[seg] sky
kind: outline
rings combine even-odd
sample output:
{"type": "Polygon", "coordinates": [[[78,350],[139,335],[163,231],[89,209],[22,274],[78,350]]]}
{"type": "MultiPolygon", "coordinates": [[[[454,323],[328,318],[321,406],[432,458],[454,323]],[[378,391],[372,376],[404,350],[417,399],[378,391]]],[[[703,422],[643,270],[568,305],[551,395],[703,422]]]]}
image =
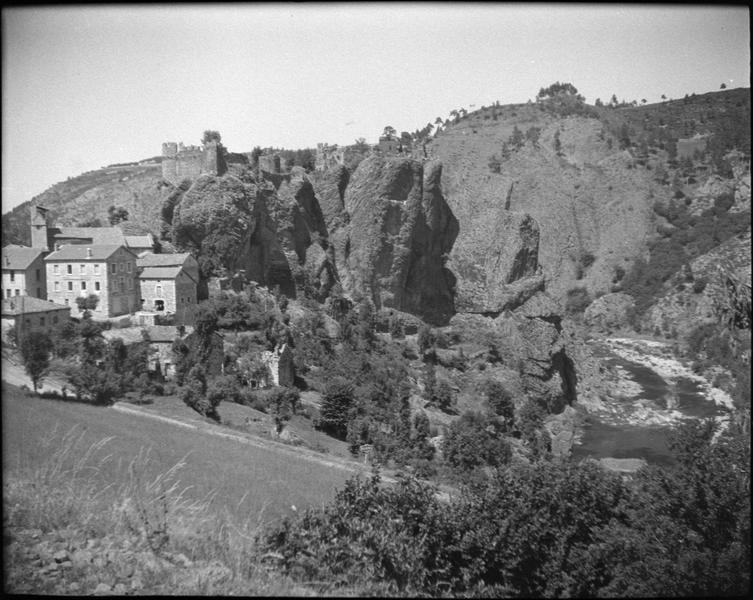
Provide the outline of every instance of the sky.
{"type": "Polygon", "coordinates": [[[218,130],[228,151],[248,152],[257,147],[312,148],[319,142],[350,144],[361,137],[374,144],[387,124],[399,131],[414,131],[460,107],[470,111],[498,100],[502,104],[525,102],[554,81],[571,82],[590,104],[597,98],[652,101],[717,90],[723,82],[729,88],[750,87],[750,32],[747,6],[479,4],[467,3],[366,4],[90,5],[2,9],[2,213],[33,197],[57,182],[109,164],[145,159],[159,154],[164,140],[198,145],[205,129],[218,130]]]}

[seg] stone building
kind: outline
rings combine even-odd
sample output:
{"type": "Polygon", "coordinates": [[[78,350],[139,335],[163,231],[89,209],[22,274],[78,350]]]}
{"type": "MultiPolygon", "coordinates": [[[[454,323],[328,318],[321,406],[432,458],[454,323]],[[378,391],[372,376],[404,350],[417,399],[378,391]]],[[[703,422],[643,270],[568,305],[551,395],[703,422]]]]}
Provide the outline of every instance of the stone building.
{"type": "Polygon", "coordinates": [[[379,141],[377,145],[377,149],[385,154],[397,154],[400,150],[400,142],[397,138],[384,136],[380,136],[379,141]]]}
{"type": "Polygon", "coordinates": [[[704,153],[706,149],[708,139],[708,135],[695,134],[692,138],[682,138],[677,140],[677,156],[679,159],[688,158],[693,158],[696,152],[704,153]]]}
{"type": "Polygon", "coordinates": [[[9,333],[14,330],[17,341],[24,335],[34,331],[39,331],[50,334],[56,328],[60,326],[70,318],[70,307],[34,297],[19,295],[20,296],[2,300],[2,340],[7,342],[9,333]]]}
{"type": "Polygon", "coordinates": [[[44,260],[44,253],[43,249],[14,245],[9,245],[2,248],[2,298],[9,298],[16,296],[32,296],[37,298],[46,299],[46,276],[44,260]]]}
{"type": "Polygon", "coordinates": [[[192,327],[167,326],[129,327],[104,331],[102,335],[108,342],[119,337],[126,346],[147,340],[152,351],[149,358],[148,370],[166,379],[172,379],[175,375],[176,356],[172,350],[172,346],[176,339],[184,339],[194,332],[192,327]]]}
{"type": "Polygon", "coordinates": [[[198,262],[188,253],[178,253],[176,254],[145,254],[137,259],[140,296],[142,310],[166,314],[174,314],[179,323],[191,323],[197,303],[199,273],[198,262]]]}
{"type": "Polygon", "coordinates": [[[162,144],[162,178],[176,186],[185,179],[193,180],[204,174],[213,175],[222,175],[227,171],[227,167],[224,154],[224,148],[220,142],[210,141],[203,146],[186,146],[182,143],[166,142],[162,144]]]}
{"type": "Polygon", "coordinates": [[[45,257],[47,281],[47,294],[49,299],[60,304],[73,307],[77,297],[86,297],[92,294],[99,296],[100,300],[91,316],[105,319],[132,313],[138,308],[139,289],[137,275],[136,256],[126,247],[114,245],[66,245],[45,257]]]}

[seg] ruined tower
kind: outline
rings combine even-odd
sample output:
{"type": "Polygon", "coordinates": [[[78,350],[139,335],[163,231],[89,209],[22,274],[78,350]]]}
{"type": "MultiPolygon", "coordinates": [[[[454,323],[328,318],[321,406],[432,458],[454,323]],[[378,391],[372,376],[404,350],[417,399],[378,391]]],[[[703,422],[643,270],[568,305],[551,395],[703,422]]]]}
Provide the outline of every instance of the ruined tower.
{"type": "Polygon", "coordinates": [[[30,206],[31,216],[31,248],[39,248],[49,252],[48,226],[48,209],[41,206],[30,206]]]}
{"type": "Polygon", "coordinates": [[[162,177],[167,181],[175,183],[177,178],[176,164],[177,156],[177,144],[174,142],[166,142],[162,144],[162,177]]]}
{"type": "Polygon", "coordinates": [[[223,146],[215,141],[209,141],[204,147],[191,145],[186,146],[182,143],[166,142],[162,144],[162,178],[175,185],[186,179],[195,179],[203,174],[216,175],[223,175],[227,170],[223,146]]]}

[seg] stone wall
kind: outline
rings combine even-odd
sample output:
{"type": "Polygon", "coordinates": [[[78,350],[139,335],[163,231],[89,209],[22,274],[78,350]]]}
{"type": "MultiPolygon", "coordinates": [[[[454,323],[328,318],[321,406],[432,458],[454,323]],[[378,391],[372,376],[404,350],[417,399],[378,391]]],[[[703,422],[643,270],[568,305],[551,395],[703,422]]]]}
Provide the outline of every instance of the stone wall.
{"type": "Polygon", "coordinates": [[[162,178],[176,185],[184,179],[195,179],[203,174],[216,175],[222,175],[227,169],[222,145],[214,141],[210,141],[204,146],[196,146],[192,145],[186,146],[182,143],[166,142],[162,144],[162,178]]]}

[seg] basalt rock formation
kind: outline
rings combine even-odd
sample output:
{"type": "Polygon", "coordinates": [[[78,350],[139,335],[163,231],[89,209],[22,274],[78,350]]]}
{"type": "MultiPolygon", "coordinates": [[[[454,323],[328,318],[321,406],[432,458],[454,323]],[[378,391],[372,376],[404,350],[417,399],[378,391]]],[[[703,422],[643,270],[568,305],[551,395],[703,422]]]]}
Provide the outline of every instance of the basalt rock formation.
{"type": "MultiPolygon", "coordinates": [[[[344,194],[343,212],[338,221],[343,224],[330,233],[343,288],[348,293],[359,293],[371,298],[378,308],[387,307],[419,315],[430,323],[445,324],[454,312],[454,277],[444,264],[458,233],[458,223],[444,199],[441,189],[442,164],[435,162],[424,165],[412,159],[371,156],[361,162],[351,177],[344,194]]],[[[336,223],[337,215],[330,211],[329,222],[336,223]]]]}

